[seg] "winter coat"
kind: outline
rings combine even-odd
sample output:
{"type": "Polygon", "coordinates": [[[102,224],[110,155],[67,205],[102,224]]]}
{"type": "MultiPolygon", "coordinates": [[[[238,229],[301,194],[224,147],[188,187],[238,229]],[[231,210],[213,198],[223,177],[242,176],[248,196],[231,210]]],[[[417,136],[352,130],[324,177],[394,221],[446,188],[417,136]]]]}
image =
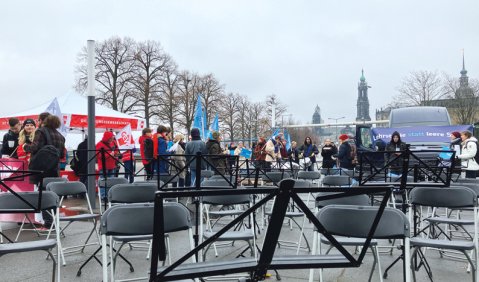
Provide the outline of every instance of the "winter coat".
{"type": "Polygon", "coordinates": [[[316,145],[312,144],[307,144],[309,145],[303,144],[299,149],[300,153],[304,155],[303,156],[304,158],[309,157],[311,162],[312,163],[316,163],[316,154],[320,153],[316,145]]]}
{"type": "Polygon", "coordinates": [[[267,153],[265,151],[266,143],[259,143],[255,146],[254,150],[254,154],[256,162],[257,161],[264,161],[266,158],[267,153]]]}
{"type": "Polygon", "coordinates": [[[180,146],[181,142],[177,147],[175,152],[173,153],[176,155],[171,157],[173,164],[175,165],[170,165],[170,173],[171,175],[175,175],[181,170],[179,177],[184,179],[186,176],[186,171],[184,168],[186,165],[186,157],[184,156],[185,152],[185,151],[181,145],[180,146]]]}
{"type": "MultiPolygon", "coordinates": [[[[197,152],[201,152],[204,155],[208,154],[208,151],[204,142],[200,139],[198,140],[193,140],[187,143],[186,146],[185,153],[187,161],[188,162],[194,157],[190,155],[195,155],[196,157],[197,152]]],[[[190,163],[190,169],[195,170],[196,170],[196,159],[190,163]]],[[[201,161],[201,169],[203,170],[207,168],[206,162],[205,161],[201,161]]]]}
{"type": "MultiPolygon", "coordinates": [[[[119,152],[114,142],[108,143],[108,140],[106,140],[102,139],[101,141],[96,144],[96,150],[99,151],[103,149],[105,152],[105,169],[107,170],[111,170],[116,169],[117,159],[121,154],[119,152]]],[[[102,173],[103,167],[102,156],[101,152],[98,152],[97,157],[98,170],[102,173]]]]}
{"type": "Polygon", "coordinates": [[[208,151],[208,155],[219,155],[217,156],[208,156],[208,160],[212,166],[213,166],[217,169],[213,171],[216,173],[214,174],[225,174],[226,168],[227,158],[223,155],[223,151],[221,148],[219,141],[215,140],[208,140],[206,144],[206,147],[208,151]]]}
{"type": "Polygon", "coordinates": [[[293,162],[300,164],[299,163],[299,151],[297,147],[295,148],[290,148],[287,153],[289,158],[290,157],[291,157],[293,162]]]}
{"type": "Polygon", "coordinates": [[[352,163],[351,152],[351,145],[346,141],[341,144],[338,152],[337,157],[339,161],[339,166],[342,168],[349,169],[353,169],[354,167],[352,163]]]}
{"type": "Polygon", "coordinates": [[[3,136],[3,140],[1,152],[2,155],[8,155],[8,156],[12,155],[13,158],[17,158],[17,152],[14,150],[17,148],[18,144],[18,139],[19,135],[18,133],[14,133],[10,130],[3,136]],[[8,141],[14,141],[14,143],[13,147],[10,147],[8,141]]]}
{"type": "Polygon", "coordinates": [[[265,160],[268,162],[272,162],[275,161],[278,156],[280,157],[279,152],[275,152],[276,141],[272,139],[269,139],[266,143],[266,145],[264,151],[266,152],[266,156],[265,160]]]}
{"type": "Polygon", "coordinates": [[[77,148],[76,155],[78,162],[79,167],[77,171],[81,174],[85,174],[87,173],[88,165],[88,142],[86,138],[85,140],[80,143],[77,148]]]}
{"type": "Polygon", "coordinates": [[[149,163],[153,160],[154,156],[154,151],[153,147],[154,147],[152,138],[148,137],[147,137],[143,139],[143,157],[142,155],[143,163],[144,165],[149,163]]]}
{"type": "Polygon", "coordinates": [[[167,174],[168,172],[168,160],[167,162],[168,157],[165,155],[169,155],[169,152],[167,151],[168,143],[166,139],[162,136],[159,134],[155,134],[153,137],[154,153],[153,158],[158,159],[159,165],[159,172],[162,174],[167,174]],[[158,156],[162,156],[161,158],[158,156]]]}
{"type": "Polygon", "coordinates": [[[330,145],[324,145],[321,151],[321,155],[323,158],[322,168],[332,168],[336,163],[336,162],[332,157],[338,153],[338,150],[336,146],[332,144],[328,144],[330,145]]]}
{"type": "Polygon", "coordinates": [[[462,145],[462,150],[461,154],[456,157],[460,159],[461,159],[461,164],[464,168],[465,170],[472,171],[478,171],[479,169],[479,165],[475,160],[474,156],[475,157],[478,147],[477,149],[477,143],[478,141],[475,137],[471,137],[463,142],[462,145]]]}

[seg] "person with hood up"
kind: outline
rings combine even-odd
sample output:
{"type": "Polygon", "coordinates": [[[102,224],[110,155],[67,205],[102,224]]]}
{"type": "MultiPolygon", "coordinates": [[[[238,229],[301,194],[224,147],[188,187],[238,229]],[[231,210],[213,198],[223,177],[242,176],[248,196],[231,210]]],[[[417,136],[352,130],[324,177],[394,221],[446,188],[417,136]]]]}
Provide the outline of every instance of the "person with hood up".
{"type": "Polygon", "coordinates": [[[220,138],[220,133],[216,131],[213,131],[209,139],[206,144],[206,147],[209,155],[208,160],[212,166],[217,169],[213,169],[214,173],[214,174],[218,175],[219,174],[224,175],[226,171],[226,164],[227,156],[223,156],[223,151],[221,148],[220,144],[221,136],[220,138]]]}
{"type": "MultiPolygon", "coordinates": [[[[98,169],[100,173],[100,177],[110,177],[114,175],[117,165],[117,158],[121,155],[114,142],[115,138],[113,132],[109,131],[105,131],[102,138],[96,145],[97,155],[97,159],[98,169]]],[[[105,187],[100,187],[100,194],[102,199],[105,199],[107,195],[105,187]]]]}
{"type": "MultiPolygon", "coordinates": [[[[400,151],[404,151],[408,148],[407,147],[406,143],[402,142],[399,131],[394,131],[391,137],[391,141],[387,144],[386,149],[390,153],[386,153],[387,157],[388,160],[392,158],[395,158],[395,156],[400,156],[400,151]],[[395,151],[399,153],[392,153],[390,152],[395,151]]],[[[397,174],[401,174],[402,168],[403,159],[402,157],[398,157],[393,161],[389,164],[391,169],[389,170],[393,173],[397,174]]]]}
{"type": "Polygon", "coordinates": [[[461,160],[461,164],[465,172],[465,178],[471,178],[475,179],[477,177],[479,170],[479,164],[477,163],[476,156],[478,148],[478,140],[474,137],[470,131],[466,130],[466,131],[461,132],[460,136],[462,141],[462,153],[456,157],[461,160]]]}
{"type": "MultiPolygon", "coordinates": [[[[200,152],[204,155],[208,154],[208,152],[205,143],[201,139],[200,132],[198,128],[193,128],[190,132],[191,137],[191,141],[186,144],[185,154],[186,156],[187,162],[189,162],[199,152],[200,152]]],[[[196,163],[196,159],[190,163],[191,184],[189,185],[194,186],[197,179],[196,163]]],[[[206,162],[201,161],[201,168],[202,170],[206,169],[206,162]]],[[[203,180],[199,180],[200,182],[203,180]]]]}

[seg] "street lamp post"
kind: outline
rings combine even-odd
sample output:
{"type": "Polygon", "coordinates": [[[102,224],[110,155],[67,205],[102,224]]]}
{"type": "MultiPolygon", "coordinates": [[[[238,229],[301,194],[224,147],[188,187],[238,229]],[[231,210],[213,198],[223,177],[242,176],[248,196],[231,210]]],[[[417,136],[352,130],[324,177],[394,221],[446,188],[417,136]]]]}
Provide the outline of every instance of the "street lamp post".
{"type": "Polygon", "coordinates": [[[343,117],[333,118],[327,118],[330,120],[335,120],[335,139],[337,142],[338,136],[338,120],[346,118],[344,116],[343,117]]]}

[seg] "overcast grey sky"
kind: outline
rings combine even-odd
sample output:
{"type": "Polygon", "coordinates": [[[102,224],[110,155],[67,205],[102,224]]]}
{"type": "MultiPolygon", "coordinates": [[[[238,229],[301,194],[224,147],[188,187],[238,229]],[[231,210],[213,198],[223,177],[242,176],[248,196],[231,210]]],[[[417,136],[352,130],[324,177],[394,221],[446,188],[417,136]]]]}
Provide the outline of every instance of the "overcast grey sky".
{"type": "Polygon", "coordinates": [[[356,117],[357,84],[363,67],[368,82],[372,87],[369,92],[371,118],[376,109],[390,102],[402,78],[414,70],[436,70],[458,76],[461,68],[461,49],[465,49],[467,70],[470,78],[479,78],[479,2],[460,0],[395,1],[383,0],[344,1],[204,0],[136,1],[3,1],[0,10],[0,114],[3,116],[38,105],[62,94],[73,91],[74,68],[77,55],[88,39],[102,41],[112,36],[129,36],[137,41],[150,40],[159,41],[180,67],[203,74],[211,72],[226,86],[226,91],[248,95],[252,101],[264,100],[267,95],[276,94],[298,121],[310,122],[316,103],[321,107],[323,119],[346,116],[349,121],[356,117]]]}

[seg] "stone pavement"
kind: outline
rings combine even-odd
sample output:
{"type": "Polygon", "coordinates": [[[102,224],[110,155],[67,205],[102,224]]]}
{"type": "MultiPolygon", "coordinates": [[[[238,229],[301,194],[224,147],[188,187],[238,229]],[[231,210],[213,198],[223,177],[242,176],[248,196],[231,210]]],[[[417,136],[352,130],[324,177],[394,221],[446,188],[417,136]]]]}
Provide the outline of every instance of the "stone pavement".
{"type": "MultiPolygon", "coordinates": [[[[50,281],[52,268],[51,261],[47,260],[44,252],[31,252],[20,254],[11,254],[0,258],[0,281],[50,281]]],[[[101,267],[96,261],[92,261],[84,268],[80,277],[76,276],[79,267],[98,246],[88,246],[84,253],[79,253],[66,256],[67,265],[61,267],[62,275],[62,281],[102,281],[101,267]]],[[[433,271],[434,281],[471,281],[471,275],[465,271],[467,266],[465,262],[440,257],[437,251],[429,250],[426,254],[433,271]]],[[[151,262],[146,259],[146,250],[136,248],[132,249],[125,247],[122,252],[133,264],[135,271],[130,274],[128,266],[120,259],[117,264],[117,278],[123,279],[146,276],[151,262]]],[[[358,268],[338,269],[328,269],[324,271],[324,281],[333,281],[350,282],[367,281],[372,262],[372,253],[367,253],[362,266],[358,268]]],[[[66,232],[66,237],[62,241],[65,247],[86,238],[90,229],[91,223],[83,222],[73,225],[66,232]]],[[[214,257],[213,248],[208,253],[208,260],[228,260],[233,258],[241,252],[247,245],[243,242],[236,242],[234,246],[218,248],[219,257],[214,257]]],[[[171,236],[173,259],[188,251],[187,232],[180,232],[171,236]]],[[[309,270],[283,270],[279,271],[282,281],[308,281],[309,270]]],[[[401,252],[395,248],[392,256],[385,249],[380,256],[383,271],[401,252]]],[[[299,233],[295,227],[292,232],[285,223],[280,239],[292,241],[297,240],[299,233]]],[[[402,281],[402,264],[397,264],[392,268],[386,281],[402,281]]],[[[71,209],[84,209],[78,199],[66,200],[65,205],[71,209]]],[[[20,240],[31,240],[40,239],[32,232],[27,231],[22,233],[20,240]]],[[[277,255],[286,254],[290,255],[295,254],[296,250],[281,247],[276,250],[277,255]]],[[[418,281],[429,281],[423,269],[417,273],[418,281]]],[[[18,229],[10,229],[5,232],[8,236],[13,237],[18,229]]],[[[308,226],[305,233],[308,238],[312,238],[312,227],[308,226]]],[[[257,244],[261,247],[264,234],[262,229],[257,244]]],[[[271,276],[265,281],[275,281],[274,271],[270,271],[271,276]]],[[[377,270],[373,277],[373,281],[379,281],[377,270]]],[[[317,272],[314,281],[320,281],[317,272]]],[[[307,251],[301,251],[300,254],[306,255],[307,251]]],[[[385,240],[382,244],[389,244],[385,240]]]]}

